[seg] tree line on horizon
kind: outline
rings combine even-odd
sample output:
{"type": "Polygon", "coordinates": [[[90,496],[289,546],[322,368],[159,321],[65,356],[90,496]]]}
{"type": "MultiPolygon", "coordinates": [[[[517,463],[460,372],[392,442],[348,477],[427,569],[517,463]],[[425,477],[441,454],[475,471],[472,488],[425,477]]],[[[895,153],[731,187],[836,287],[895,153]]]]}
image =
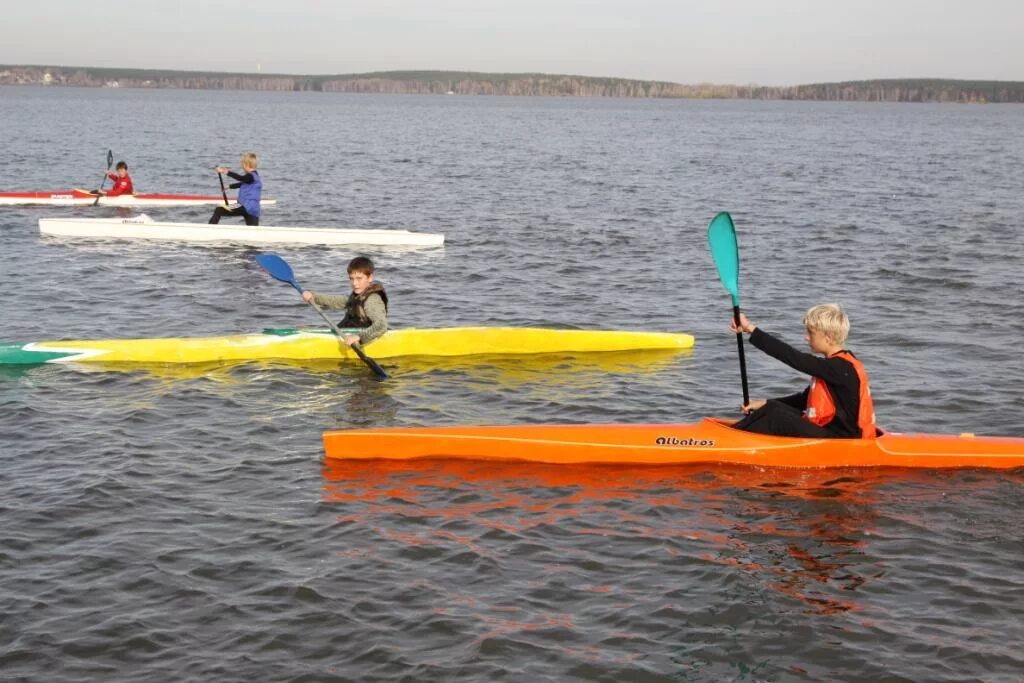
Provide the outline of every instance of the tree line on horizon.
{"type": "Polygon", "coordinates": [[[405,94],[430,94],[721,99],[795,100],[897,102],[1010,103],[1024,103],[1024,82],[939,79],[886,79],[784,86],[700,84],[689,85],[660,81],[534,73],[490,73],[443,71],[394,71],[331,75],[303,75],[21,65],[0,67],[0,85],[35,84],[92,87],[161,88],[405,94]]]}

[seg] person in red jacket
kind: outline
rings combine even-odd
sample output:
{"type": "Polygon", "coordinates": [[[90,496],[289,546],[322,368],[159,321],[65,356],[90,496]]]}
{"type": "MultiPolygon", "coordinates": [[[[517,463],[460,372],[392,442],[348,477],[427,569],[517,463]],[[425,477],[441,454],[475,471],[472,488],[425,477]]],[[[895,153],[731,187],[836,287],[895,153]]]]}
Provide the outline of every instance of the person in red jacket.
{"type": "Polygon", "coordinates": [[[732,426],[745,431],[783,436],[823,438],[874,438],[877,434],[873,404],[867,374],[861,361],[843,347],[850,329],[848,317],[838,304],[820,304],[809,309],[803,319],[806,330],[806,340],[813,354],[803,353],[765,332],[751,322],[741,312],[738,326],[734,321],[729,324],[734,333],[748,333],[751,344],[798,371],[811,376],[810,385],[802,391],[789,396],[766,400],[755,400],[742,407],[746,416],[732,426]]]}
{"type": "Polygon", "coordinates": [[[116,165],[116,173],[108,173],[107,176],[114,183],[112,188],[108,192],[101,189],[94,191],[98,194],[111,197],[123,195],[129,195],[134,194],[133,184],[131,178],[128,173],[128,168],[126,162],[120,160],[116,165]]]}

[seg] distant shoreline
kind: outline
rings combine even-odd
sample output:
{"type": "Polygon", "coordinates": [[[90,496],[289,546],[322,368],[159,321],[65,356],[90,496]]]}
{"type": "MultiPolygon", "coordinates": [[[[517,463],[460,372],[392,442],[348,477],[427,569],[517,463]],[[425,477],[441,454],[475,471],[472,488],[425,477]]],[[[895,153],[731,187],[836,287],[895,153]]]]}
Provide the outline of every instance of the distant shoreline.
{"type": "Polygon", "coordinates": [[[127,88],[339,92],[353,93],[611,97],[678,99],[737,99],[903,102],[1002,103],[1024,103],[1024,81],[999,81],[936,79],[886,79],[784,86],[734,85],[706,83],[689,85],[669,82],[554,74],[522,73],[515,74],[450,71],[392,71],[330,75],[302,75],[28,65],[0,65],[0,85],[32,85],[127,88]]]}

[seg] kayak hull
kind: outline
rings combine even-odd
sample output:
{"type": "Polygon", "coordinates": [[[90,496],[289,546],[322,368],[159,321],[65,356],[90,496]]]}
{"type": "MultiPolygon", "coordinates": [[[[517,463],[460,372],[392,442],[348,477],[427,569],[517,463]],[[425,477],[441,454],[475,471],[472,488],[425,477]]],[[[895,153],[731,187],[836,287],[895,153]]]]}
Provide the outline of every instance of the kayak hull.
{"type": "MultiPolygon", "coordinates": [[[[55,363],[196,363],[248,361],[261,359],[308,360],[357,359],[356,354],[327,330],[302,330],[282,329],[256,334],[213,337],[146,339],[117,339],[82,341],[45,341],[19,345],[0,346],[0,365],[55,363]]],[[[409,328],[389,331],[382,337],[365,346],[366,353],[376,359],[406,356],[451,356],[607,352],[641,350],[680,350],[692,347],[694,337],[684,334],[660,332],[493,327],[454,327],[450,328],[409,328]]]]}
{"type": "MultiPolygon", "coordinates": [[[[97,204],[101,206],[120,206],[125,207],[186,206],[215,205],[224,203],[223,197],[218,195],[167,194],[163,193],[142,193],[131,195],[122,195],[114,197],[102,196],[97,204]]],[[[0,205],[41,205],[64,206],[92,206],[95,202],[97,196],[84,190],[78,189],[32,192],[10,192],[0,193],[0,205]]],[[[276,205],[276,199],[262,199],[261,205],[276,205]]],[[[228,199],[232,202],[237,201],[233,198],[228,199]]]]}
{"type": "Polygon", "coordinates": [[[443,245],[444,235],[434,233],[421,233],[392,229],[346,229],[338,228],[251,226],[239,224],[177,223],[159,222],[137,217],[129,218],[39,218],[40,234],[80,238],[110,238],[182,241],[203,243],[280,244],[356,245],[418,247],[434,247],[443,245]]]}
{"type": "Polygon", "coordinates": [[[728,421],[707,418],[694,424],[540,425],[360,429],[328,431],[322,435],[327,459],[394,459],[403,460],[440,457],[481,460],[524,461],[553,464],[604,464],[669,465],[695,463],[722,463],[757,466],[803,468],[860,467],[955,468],[972,467],[1005,469],[1024,467],[1024,438],[887,433],[876,439],[808,439],[759,435],[733,429],[728,421]]]}

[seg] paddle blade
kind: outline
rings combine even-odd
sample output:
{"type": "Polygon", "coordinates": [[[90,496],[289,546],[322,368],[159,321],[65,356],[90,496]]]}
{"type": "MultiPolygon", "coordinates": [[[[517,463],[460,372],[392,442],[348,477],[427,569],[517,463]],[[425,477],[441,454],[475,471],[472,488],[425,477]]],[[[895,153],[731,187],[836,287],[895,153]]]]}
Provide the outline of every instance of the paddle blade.
{"type": "Polygon", "coordinates": [[[351,345],[351,347],[359,357],[374,373],[378,380],[388,379],[389,375],[380,364],[366,354],[359,343],[355,343],[351,345]]]}
{"type": "Polygon", "coordinates": [[[269,253],[261,253],[256,256],[256,261],[258,265],[268,272],[273,278],[291,285],[301,293],[302,289],[295,281],[293,271],[287,262],[277,254],[269,253]]]}
{"type": "Polygon", "coordinates": [[[734,308],[739,306],[739,264],[738,245],[734,225],[729,212],[720,212],[711,222],[708,228],[708,239],[711,253],[723,285],[731,295],[734,308]]]}

